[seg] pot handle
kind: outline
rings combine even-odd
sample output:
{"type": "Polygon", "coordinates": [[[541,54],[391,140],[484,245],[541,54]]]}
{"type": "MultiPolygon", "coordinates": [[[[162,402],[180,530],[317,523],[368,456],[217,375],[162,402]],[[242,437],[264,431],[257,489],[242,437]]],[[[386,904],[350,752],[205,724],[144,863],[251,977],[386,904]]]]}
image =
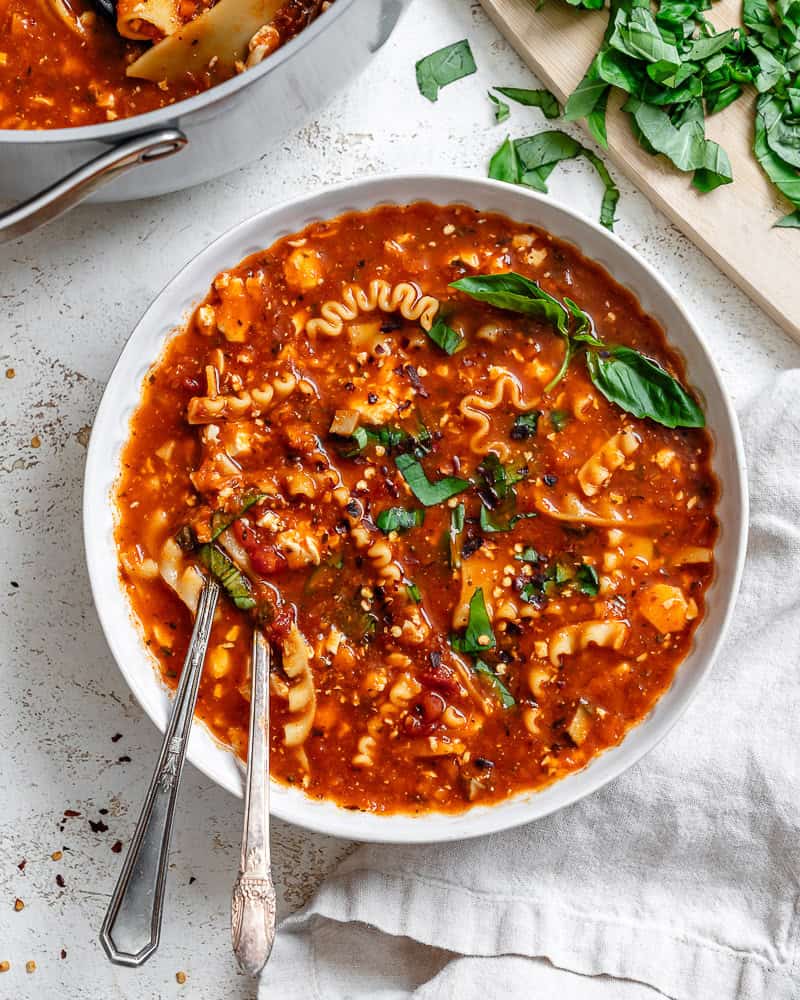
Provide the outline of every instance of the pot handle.
{"type": "Polygon", "coordinates": [[[126,141],[99,155],[42,191],[16,206],[0,214],[0,243],[15,239],[56,218],[84,200],[93,191],[136,166],[153,162],[174,154],[184,147],[188,140],[179,129],[166,129],[160,131],[147,133],[126,141]]]}

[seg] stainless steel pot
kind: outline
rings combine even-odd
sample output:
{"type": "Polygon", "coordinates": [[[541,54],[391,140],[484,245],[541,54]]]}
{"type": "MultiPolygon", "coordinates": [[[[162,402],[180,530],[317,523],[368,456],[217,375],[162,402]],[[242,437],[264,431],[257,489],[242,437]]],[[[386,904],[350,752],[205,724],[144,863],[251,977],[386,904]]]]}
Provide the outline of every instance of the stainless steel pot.
{"type": "Polygon", "coordinates": [[[0,198],[23,202],[0,214],[0,241],[17,237],[56,217],[89,196],[98,201],[116,201],[148,197],[186,188],[231,171],[257,158],[277,139],[321,106],[332,94],[356,76],[387,40],[410,0],[337,0],[319,18],[260,65],[204,93],[171,106],[128,119],[78,128],[35,131],[0,130],[0,198]]]}

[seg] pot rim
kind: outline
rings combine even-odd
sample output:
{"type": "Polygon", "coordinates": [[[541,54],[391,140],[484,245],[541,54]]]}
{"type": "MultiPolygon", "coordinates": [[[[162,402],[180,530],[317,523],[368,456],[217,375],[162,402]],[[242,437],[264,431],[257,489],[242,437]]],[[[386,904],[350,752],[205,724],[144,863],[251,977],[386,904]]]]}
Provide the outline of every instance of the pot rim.
{"type": "Polygon", "coordinates": [[[50,143],[72,143],[92,141],[108,142],[172,125],[182,116],[222,101],[278,69],[296,53],[311,43],[359,0],[338,0],[324,11],[309,25],[260,65],[237,75],[198,94],[170,105],[141,114],[108,122],[82,126],[53,129],[0,129],[0,143],[44,145],[50,143]]]}

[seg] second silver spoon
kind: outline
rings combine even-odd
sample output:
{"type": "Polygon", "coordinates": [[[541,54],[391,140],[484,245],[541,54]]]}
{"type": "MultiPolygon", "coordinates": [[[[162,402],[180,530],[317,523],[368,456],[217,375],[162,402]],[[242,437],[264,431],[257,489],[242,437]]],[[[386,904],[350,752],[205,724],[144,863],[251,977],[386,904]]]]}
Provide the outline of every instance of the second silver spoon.
{"type": "Polygon", "coordinates": [[[270,648],[262,633],[256,629],[253,638],[249,747],[245,793],[245,813],[240,868],[232,893],[231,927],[233,949],[240,967],[246,973],[255,976],[262,970],[270,955],[275,934],[276,901],[270,866],[269,815],[269,692],[270,648]]]}

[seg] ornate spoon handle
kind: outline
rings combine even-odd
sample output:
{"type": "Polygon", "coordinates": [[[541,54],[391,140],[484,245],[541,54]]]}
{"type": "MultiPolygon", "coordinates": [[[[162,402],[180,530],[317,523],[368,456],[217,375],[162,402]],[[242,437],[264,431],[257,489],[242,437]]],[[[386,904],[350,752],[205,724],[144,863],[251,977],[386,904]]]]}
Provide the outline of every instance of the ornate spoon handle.
{"type": "Polygon", "coordinates": [[[257,629],[253,636],[250,729],[245,798],[245,813],[240,870],[233,888],[231,918],[233,949],[241,969],[251,975],[256,976],[265,965],[271,953],[275,932],[276,901],[270,868],[269,815],[269,685],[270,651],[263,634],[257,629]]]}
{"type": "Polygon", "coordinates": [[[102,927],[100,940],[110,960],[118,965],[141,966],[158,948],[171,833],[177,795],[204,661],[219,593],[219,584],[207,577],[199,601],[193,632],[157,765],[113,896],[102,927]]]}

